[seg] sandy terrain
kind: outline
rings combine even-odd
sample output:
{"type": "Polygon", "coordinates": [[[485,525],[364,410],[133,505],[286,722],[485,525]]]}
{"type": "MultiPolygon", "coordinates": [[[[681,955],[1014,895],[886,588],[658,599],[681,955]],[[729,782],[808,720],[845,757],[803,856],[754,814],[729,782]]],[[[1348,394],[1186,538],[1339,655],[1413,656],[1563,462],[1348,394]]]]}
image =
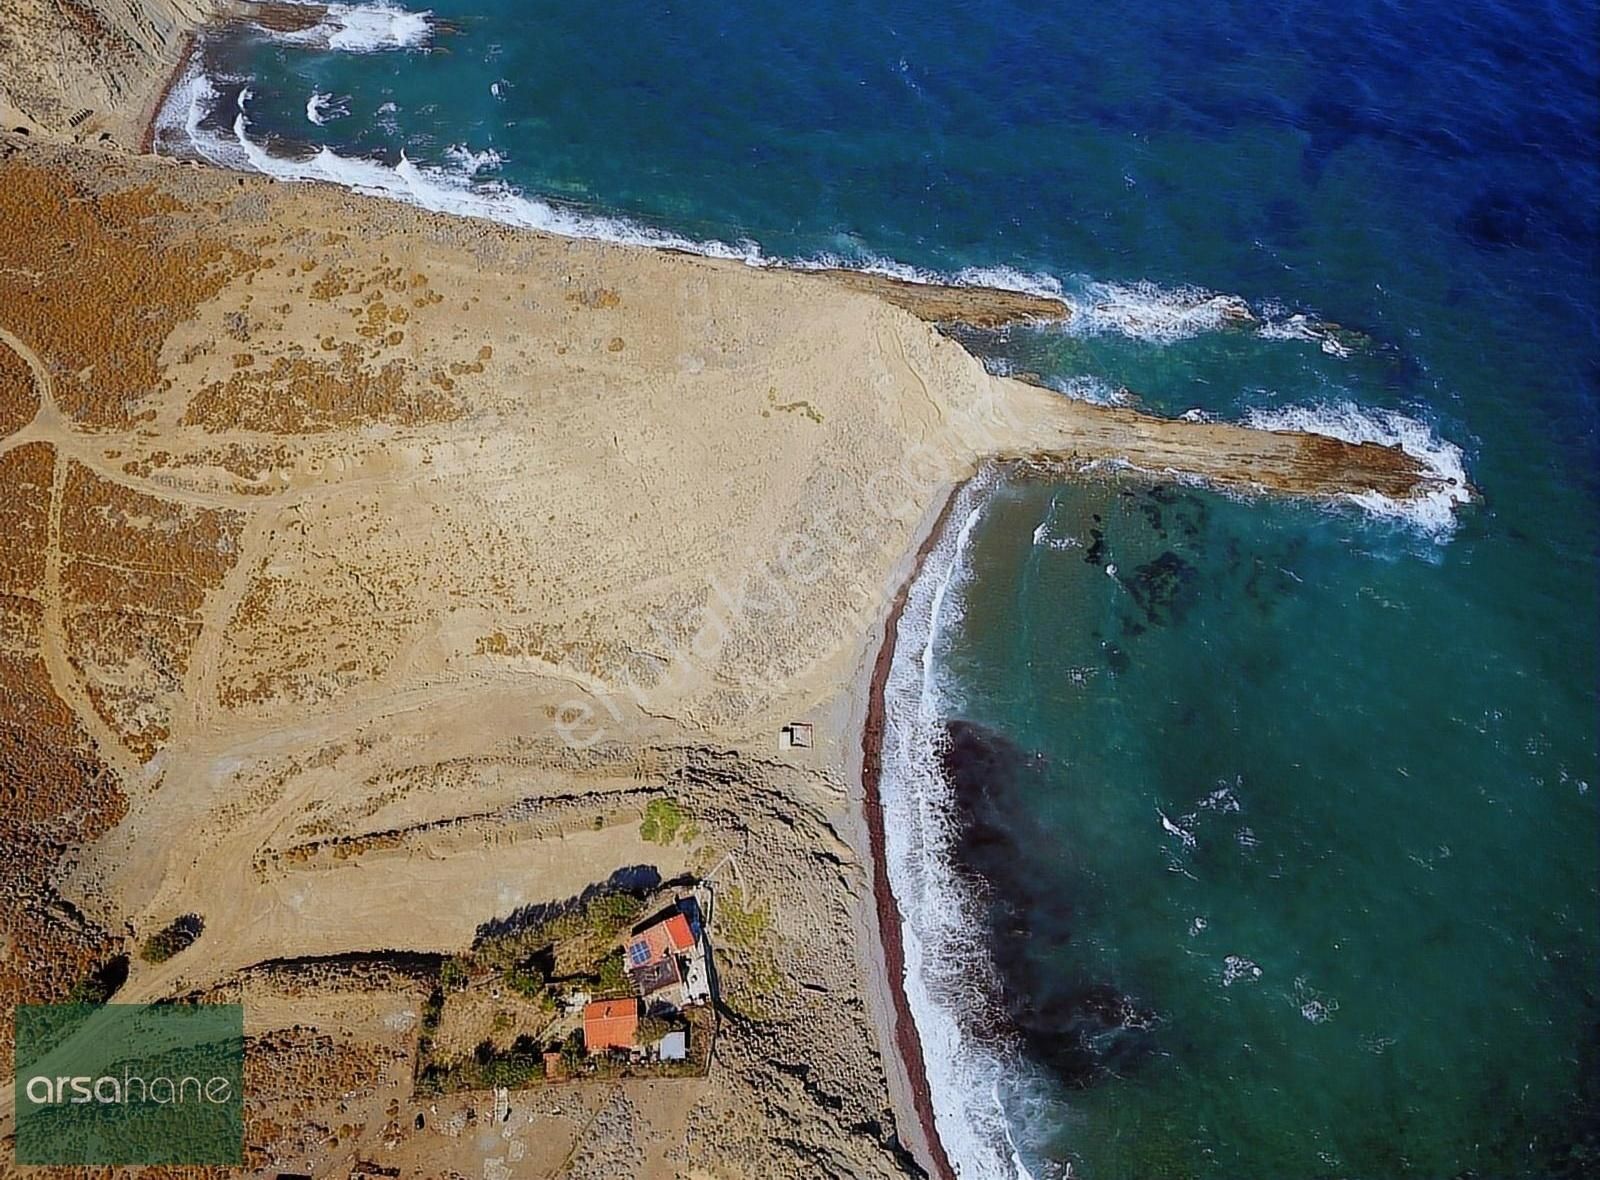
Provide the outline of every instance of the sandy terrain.
{"type": "Polygon", "coordinates": [[[910,557],[952,487],[992,456],[1071,473],[1104,458],[1295,494],[1412,490],[1421,473],[1399,452],[1093,408],[987,372],[925,319],[985,323],[1062,314],[1050,301],[777,271],[532,235],[318,189],[40,141],[0,137],[0,221],[29,230],[0,239],[0,791],[0,999],[53,999],[180,915],[204,919],[198,943],[160,964],[133,958],[119,1001],[193,993],[247,999],[252,1040],[251,1161],[259,1168],[345,1176],[360,1159],[420,1175],[860,1176],[905,1174],[909,1113],[891,1036],[860,801],[860,727],[873,648],[910,557]],[[482,925],[637,867],[716,874],[725,1015],[710,1078],[556,1088],[513,1096],[510,1119],[491,1125],[492,1095],[419,1103],[410,1093],[416,1014],[440,955],[466,950],[482,925]],[[646,804],[672,798],[694,819],[691,837],[653,844],[640,829],[646,804]],[[797,719],[817,724],[815,748],[779,751],[778,728],[797,719]]]}

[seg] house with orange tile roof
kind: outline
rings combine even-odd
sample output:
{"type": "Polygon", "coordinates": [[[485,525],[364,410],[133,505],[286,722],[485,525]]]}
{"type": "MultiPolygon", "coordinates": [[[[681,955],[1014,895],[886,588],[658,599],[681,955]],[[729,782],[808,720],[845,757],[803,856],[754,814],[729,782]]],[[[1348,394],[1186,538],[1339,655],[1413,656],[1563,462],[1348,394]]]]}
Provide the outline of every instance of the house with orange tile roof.
{"type": "Polygon", "coordinates": [[[630,997],[625,999],[594,1000],[586,1005],[583,1012],[583,1039],[586,1052],[592,1055],[615,1049],[630,1051],[634,1048],[639,1025],[640,1000],[630,997]]]}
{"type": "Polygon", "coordinates": [[[678,898],[669,908],[636,927],[624,942],[625,966],[634,989],[650,1012],[673,1011],[711,999],[709,962],[698,907],[693,898],[678,898]]]}

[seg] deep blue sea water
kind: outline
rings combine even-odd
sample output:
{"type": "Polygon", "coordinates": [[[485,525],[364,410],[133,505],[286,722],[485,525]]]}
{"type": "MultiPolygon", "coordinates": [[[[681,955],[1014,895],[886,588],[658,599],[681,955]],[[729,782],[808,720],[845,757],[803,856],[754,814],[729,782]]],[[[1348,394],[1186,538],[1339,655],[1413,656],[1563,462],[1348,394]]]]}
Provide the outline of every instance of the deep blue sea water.
{"type": "Polygon", "coordinates": [[[1071,395],[1403,441],[1482,491],[1476,505],[1400,521],[1381,505],[1316,508],[1113,482],[1055,486],[1000,481],[964,503],[914,604],[898,670],[896,805],[958,821],[890,850],[908,919],[941,1132],[964,1175],[1344,1177],[1577,1176],[1600,1172],[1600,774],[1596,751],[1600,169],[1600,13],[1593,2],[1236,3],[1200,0],[1069,6],[1004,0],[588,5],[443,0],[426,13],[336,7],[324,27],[293,39],[235,30],[208,39],[162,137],[220,159],[582,234],[690,242],[729,254],[907,268],[1061,290],[1081,311],[1074,324],[973,342],[994,367],[1030,371],[1071,395]],[[948,957],[993,985],[981,1014],[948,991],[936,962],[953,936],[983,949],[980,962],[948,957]]]}

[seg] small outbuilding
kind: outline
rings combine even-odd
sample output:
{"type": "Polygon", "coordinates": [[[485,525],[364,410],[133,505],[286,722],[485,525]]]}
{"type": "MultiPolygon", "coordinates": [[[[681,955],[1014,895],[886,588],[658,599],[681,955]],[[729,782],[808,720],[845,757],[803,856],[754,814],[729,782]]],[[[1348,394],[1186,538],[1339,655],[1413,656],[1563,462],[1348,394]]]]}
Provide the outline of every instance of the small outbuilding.
{"type": "Polygon", "coordinates": [[[687,1033],[681,1030],[675,1030],[662,1037],[658,1046],[658,1053],[661,1061],[683,1061],[687,1059],[687,1033]]]}

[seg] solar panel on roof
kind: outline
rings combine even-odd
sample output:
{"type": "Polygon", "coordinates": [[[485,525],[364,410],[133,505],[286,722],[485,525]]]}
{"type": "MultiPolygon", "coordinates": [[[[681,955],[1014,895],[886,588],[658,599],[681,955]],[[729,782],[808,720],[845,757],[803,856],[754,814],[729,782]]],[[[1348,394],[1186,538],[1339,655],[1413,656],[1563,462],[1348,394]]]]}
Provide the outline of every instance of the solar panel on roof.
{"type": "Polygon", "coordinates": [[[650,950],[646,942],[640,940],[631,944],[629,948],[629,955],[631,964],[636,967],[641,966],[649,962],[651,957],[650,950]]]}

